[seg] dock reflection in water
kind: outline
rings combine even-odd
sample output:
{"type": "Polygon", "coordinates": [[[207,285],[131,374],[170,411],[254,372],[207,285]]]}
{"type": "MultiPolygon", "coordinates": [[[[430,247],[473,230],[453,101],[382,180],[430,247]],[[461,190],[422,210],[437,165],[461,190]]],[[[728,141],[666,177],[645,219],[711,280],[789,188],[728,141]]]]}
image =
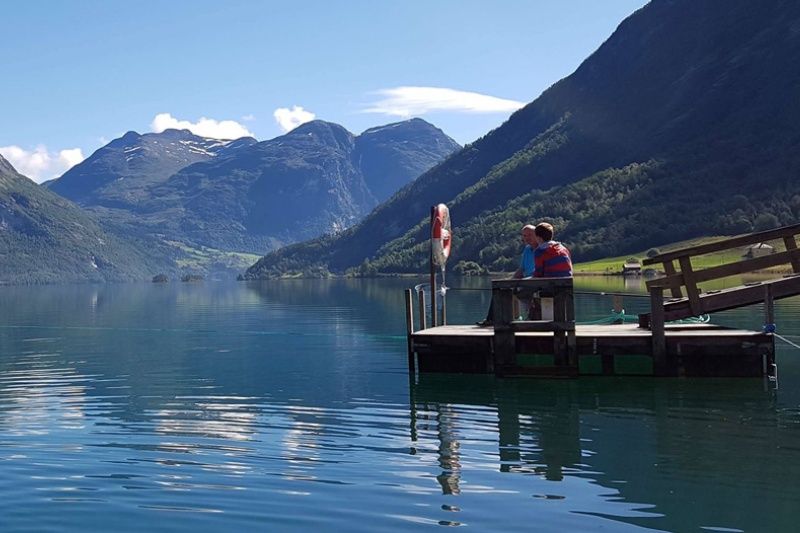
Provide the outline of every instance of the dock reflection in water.
{"type": "Polygon", "coordinates": [[[795,503],[800,500],[795,468],[800,412],[775,408],[775,390],[760,380],[676,380],[598,378],[573,381],[516,379],[501,380],[483,376],[420,375],[410,387],[411,437],[420,449],[436,450],[441,471],[437,473],[444,494],[475,491],[471,484],[481,468],[493,468],[529,481],[503,481],[503,487],[529,491],[532,498],[560,501],[572,513],[593,515],[643,527],[677,531],[696,530],[700,527],[762,531],[790,531],[797,517],[795,503]],[[764,437],[773,442],[765,449],[764,437]],[[747,502],[742,507],[730,502],[747,502]]]}

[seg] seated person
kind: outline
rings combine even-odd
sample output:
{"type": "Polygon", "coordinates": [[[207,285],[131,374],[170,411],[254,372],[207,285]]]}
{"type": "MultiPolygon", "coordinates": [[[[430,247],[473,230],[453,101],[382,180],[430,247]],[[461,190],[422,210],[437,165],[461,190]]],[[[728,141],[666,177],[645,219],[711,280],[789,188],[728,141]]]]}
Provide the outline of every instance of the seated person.
{"type": "MultiPolygon", "coordinates": [[[[521,279],[534,276],[534,248],[538,245],[535,236],[535,227],[531,224],[523,226],[521,233],[522,239],[525,244],[521,257],[519,267],[512,276],[512,279],[521,279]]],[[[493,307],[491,303],[487,314],[487,318],[477,323],[478,326],[485,327],[492,326],[493,307]]]]}
{"type": "Polygon", "coordinates": [[[572,268],[571,255],[567,248],[562,244],[553,240],[554,232],[553,226],[548,223],[539,223],[534,230],[534,238],[537,244],[533,253],[534,259],[534,266],[533,277],[571,277],[573,273],[572,268]]]}
{"type": "MultiPolygon", "coordinates": [[[[548,223],[541,223],[535,226],[526,225],[522,231],[522,237],[526,245],[522,254],[520,267],[513,275],[513,279],[521,279],[525,277],[572,277],[572,265],[570,253],[564,245],[553,240],[554,232],[553,226],[548,223]],[[533,269],[530,268],[530,261],[532,255],[533,269]]],[[[493,305],[490,305],[486,319],[476,324],[482,327],[488,327],[493,325],[493,305]]],[[[531,319],[533,315],[538,315],[542,311],[524,304],[522,312],[526,318],[531,319]]],[[[552,310],[552,299],[546,299],[552,310]]],[[[523,300],[522,304],[529,303],[523,300]]]]}

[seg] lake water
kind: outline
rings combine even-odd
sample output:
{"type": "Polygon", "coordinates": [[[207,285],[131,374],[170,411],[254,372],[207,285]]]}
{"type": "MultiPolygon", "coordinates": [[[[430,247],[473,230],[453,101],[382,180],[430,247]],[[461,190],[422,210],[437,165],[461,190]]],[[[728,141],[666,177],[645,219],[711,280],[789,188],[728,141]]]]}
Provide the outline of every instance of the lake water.
{"type": "MultiPolygon", "coordinates": [[[[760,379],[582,378],[578,380],[496,379],[490,376],[424,375],[410,383],[407,371],[402,289],[415,285],[416,280],[316,280],[255,283],[147,284],[0,288],[0,531],[397,531],[459,525],[477,531],[797,531],[800,517],[800,351],[778,341],[779,389],[760,379]]],[[[470,322],[483,317],[490,293],[466,289],[448,293],[449,322],[470,322]]],[[[777,302],[778,332],[800,342],[800,300],[777,302]]],[[[611,306],[607,296],[577,295],[578,320],[606,317],[611,306]]],[[[720,313],[714,321],[754,329],[764,324],[760,308],[720,313]]],[[[578,279],[579,290],[642,290],[617,278],[578,279]]],[[[450,285],[473,289],[487,286],[488,280],[448,280],[450,285]]],[[[628,298],[627,312],[645,309],[647,300],[628,298]]]]}

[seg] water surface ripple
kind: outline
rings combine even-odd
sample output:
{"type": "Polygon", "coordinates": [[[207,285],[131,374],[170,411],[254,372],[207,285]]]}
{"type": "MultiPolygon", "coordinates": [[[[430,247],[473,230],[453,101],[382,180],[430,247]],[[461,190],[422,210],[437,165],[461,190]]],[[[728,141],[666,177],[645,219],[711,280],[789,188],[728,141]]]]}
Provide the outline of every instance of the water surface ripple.
{"type": "MultiPolygon", "coordinates": [[[[402,289],[418,281],[391,279],[147,285],[5,287],[0,319],[0,530],[5,531],[219,531],[246,530],[397,531],[420,527],[466,527],[478,531],[795,531],[800,493],[800,351],[779,345],[780,388],[756,379],[703,379],[597,378],[572,381],[499,379],[489,376],[423,375],[410,382],[406,370],[402,289]]],[[[475,321],[484,313],[490,297],[486,291],[451,292],[450,321],[475,321]]],[[[778,301],[776,323],[788,338],[800,338],[800,301],[778,301]]],[[[578,317],[590,321],[606,314],[610,303],[602,296],[579,295],[578,317]]],[[[761,309],[722,313],[714,320],[742,327],[759,328],[761,309]]],[[[639,290],[592,279],[589,288],[639,290]]],[[[486,280],[453,280],[464,287],[485,287],[486,280]]],[[[626,305],[632,313],[647,303],[632,299],[626,305]]]]}

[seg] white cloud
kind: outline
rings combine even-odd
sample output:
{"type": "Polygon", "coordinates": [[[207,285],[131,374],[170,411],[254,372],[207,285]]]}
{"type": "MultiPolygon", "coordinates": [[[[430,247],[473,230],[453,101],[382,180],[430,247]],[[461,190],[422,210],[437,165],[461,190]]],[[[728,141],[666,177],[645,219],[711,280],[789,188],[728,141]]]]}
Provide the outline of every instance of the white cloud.
{"type": "Polygon", "coordinates": [[[218,121],[210,118],[202,117],[196,122],[192,122],[175,118],[169,113],[160,113],[155,116],[151,124],[151,128],[153,132],[160,133],[167,129],[187,129],[196,135],[212,138],[221,139],[235,139],[247,136],[254,137],[254,134],[241,124],[233,120],[226,120],[218,121]]]}
{"type": "Polygon", "coordinates": [[[438,87],[403,86],[394,88],[384,89],[375,92],[381,99],[368,105],[364,112],[369,113],[377,113],[403,117],[422,115],[432,111],[445,111],[467,113],[510,113],[524,106],[525,103],[478,93],[438,87]]]}
{"type": "Polygon", "coordinates": [[[58,177],[73,166],[83,161],[85,158],[80,148],[66,149],[51,153],[43,144],[32,150],[27,150],[15,145],[10,146],[0,147],[0,154],[10,162],[18,172],[30,178],[38,183],[58,177]]]}
{"type": "Polygon", "coordinates": [[[316,115],[300,106],[293,106],[292,109],[286,108],[276,108],[273,115],[278,124],[284,132],[289,132],[300,125],[315,119],[316,115]]]}
{"type": "Polygon", "coordinates": [[[252,114],[248,114],[246,115],[241,117],[241,120],[247,122],[251,122],[256,120],[256,117],[252,114]]]}
{"type": "Polygon", "coordinates": [[[72,149],[67,149],[59,151],[59,160],[69,165],[69,168],[83,161],[85,158],[80,148],[74,148],[72,149]]]}

